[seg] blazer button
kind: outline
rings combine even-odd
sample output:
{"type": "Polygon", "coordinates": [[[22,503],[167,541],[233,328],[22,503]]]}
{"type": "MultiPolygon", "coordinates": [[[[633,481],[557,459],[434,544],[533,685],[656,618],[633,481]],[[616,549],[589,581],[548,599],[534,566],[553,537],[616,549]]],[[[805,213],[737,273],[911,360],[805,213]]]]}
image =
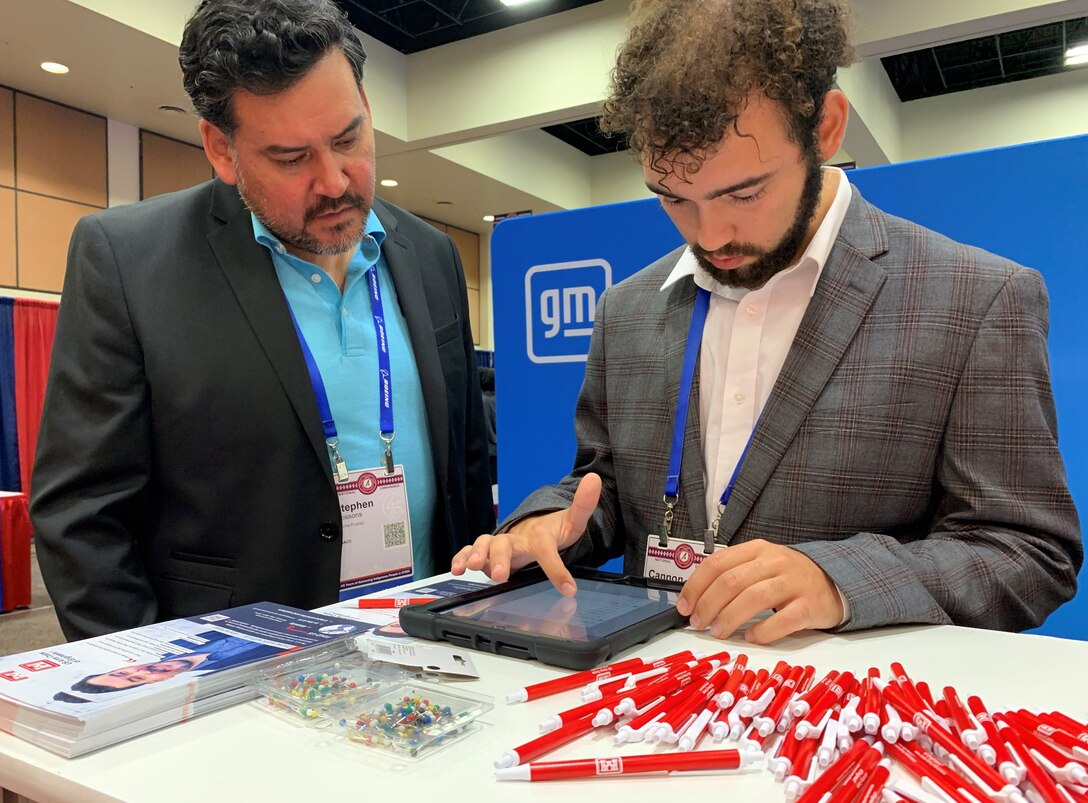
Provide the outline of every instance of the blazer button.
{"type": "Polygon", "coordinates": [[[338,526],[331,522],[325,522],[320,525],[319,532],[322,538],[326,540],[334,540],[338,535],[338,526]]]}

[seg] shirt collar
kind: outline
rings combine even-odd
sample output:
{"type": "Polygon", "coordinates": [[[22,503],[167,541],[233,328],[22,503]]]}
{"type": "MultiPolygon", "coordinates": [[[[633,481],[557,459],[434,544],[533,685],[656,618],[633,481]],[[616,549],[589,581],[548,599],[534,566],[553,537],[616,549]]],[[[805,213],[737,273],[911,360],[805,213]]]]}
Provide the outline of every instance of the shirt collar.
{"type": "MultiPolygon", "coordinates": [[[[781,274],[792,272],[807,263],[816,266],[810,291],[810,298],[814,291],[838,234],[850,203],[851,189],[843,171],[836,167],[824,167],[825,177],[833,174],[838,176],[838,183],[834,199],[808,246],[799,259],[794,265],[771,279],[769,283],[775,281],[781,274]]],[[[673,269],[660,288],[664,290],[686,276],[692,276],[696,285],[729,299],[738,300],[750,291],[744,288],[729,287],[718,284],[699,264],[691,250],[688,246],[681,255],[673,269]]]]}
{"type": "MultiPolygon", "coordinates": [[[[354,256],[361,256],[368,265],[376,263],[380,255],[380,248],[386,236],[385,230],[372,208],[365,223],[364,234],[354,256]]],[[[287,257],[292,256],[286,249],[275,235],[251,212],[251,220],[255,241],[277,254],[287,257]]]]}

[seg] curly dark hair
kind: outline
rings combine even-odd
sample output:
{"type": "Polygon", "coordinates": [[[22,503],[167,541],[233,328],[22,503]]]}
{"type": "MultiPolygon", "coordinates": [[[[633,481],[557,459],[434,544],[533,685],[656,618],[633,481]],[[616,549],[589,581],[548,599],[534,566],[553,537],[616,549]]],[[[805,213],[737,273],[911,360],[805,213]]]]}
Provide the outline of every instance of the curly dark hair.
{"type": "Polygon", "coordinates": [[[750,93],[759,92],[781,105],[790,137],[807,153],[814,147],[824,96],[831,89],[837,69],[854,61],[848,33],[849,13],[845,0],[635,0],[629,33],[619,52],[600,126],[606,133],[625,136],[632,151],[664,174],[695,170],[734,125],[750,93]]]}
{"type": "Polygon", "coordinates": [[[254,94],[275,94],[289,87],[302,77],[332,48],[340,48],[348,59],[357,82],[361,82],[366,55],[358,35],[343,12],[330,0],[204,0],[186,23],[179,54],[184,86],[198,115],[230,136],[235,128],[231,103],[232,92],[240,88],[254,94]]]}

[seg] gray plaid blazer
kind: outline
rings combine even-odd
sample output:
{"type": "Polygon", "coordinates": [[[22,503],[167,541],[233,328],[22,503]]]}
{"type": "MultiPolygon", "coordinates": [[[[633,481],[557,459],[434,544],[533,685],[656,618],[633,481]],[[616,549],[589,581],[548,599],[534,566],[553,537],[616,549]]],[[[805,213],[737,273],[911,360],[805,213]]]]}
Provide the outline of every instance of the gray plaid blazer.
{"type": "MultiPolygon", "coordinates": [[[[723,546],[758,538],[794,547],[816,561],[842,590],[851,608],[847,630],[906,623],[944,623],[1013,630],[1037,626],[1053,609],[1073,596],[1083,555],[1078,522],[1059,453],[1047,355],[1048,299],[1039,273],[879,211],[854,191],[848,213],[762,416],[716,537],[723,546]]],[[[573,471],[557,485],[540,489],[523,502],[503,527],[531,513],[566,507],[581,476],[592,470],[604,480],[601,502],[583,538],[564,555],[568,561],[594,565],[622,552],[626,572],[642,574],[647,533],[658,532],[664,511],[663,492],[685,343],[696,287],[690,279],[660,289],[683,249],[667,255],[602,295],[576,414],[577,451],[573,471]]],[[[705,473],[700,435],[697,371],[689,412],[674,535],[694,538],[705,529],[705,473]]]]}

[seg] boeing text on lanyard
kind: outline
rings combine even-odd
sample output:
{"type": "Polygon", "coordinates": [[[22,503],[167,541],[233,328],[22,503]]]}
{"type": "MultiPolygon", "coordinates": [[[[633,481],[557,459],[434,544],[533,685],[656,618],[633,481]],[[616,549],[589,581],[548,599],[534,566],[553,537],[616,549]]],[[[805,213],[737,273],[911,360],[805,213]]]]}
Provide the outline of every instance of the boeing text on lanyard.
{"type": "Polygon", "coordinates": [[[686,580],[706,556],[713,553],[715,536],[721,516],[729,500],[752,440],[750,435],[719,501],[718,514],[704,535],[701,553],[690,540],[672,537],[674,510],[679,497],[679,483],[685,430],[695,366],[698,359],[702,336],[709,309],[710,291],[700,288],[696,297],[688,332],[674,424],[669,464],[664,493],[665,510],[660,533],[648,535],[644,565],[644,576],[657,579],[686,580]]]}
{"type": "Polygon", "coordinates": [[[390,359],[381,294],[376,264],[367,270],[379,365],[379,386],[380,438],[386,446],[381,466],[350,471],[339,451],[339,439],[322,377],[293,311],[291,315],[308,370],[318,406],[341,511],[342,525],[342,549],[340,587],[340,598],[345,599],[367,593],[376,586],[411,579],[413,570],[410,519],[403,465],[394,464],[392,446],[395,436],[390,359]]]}

